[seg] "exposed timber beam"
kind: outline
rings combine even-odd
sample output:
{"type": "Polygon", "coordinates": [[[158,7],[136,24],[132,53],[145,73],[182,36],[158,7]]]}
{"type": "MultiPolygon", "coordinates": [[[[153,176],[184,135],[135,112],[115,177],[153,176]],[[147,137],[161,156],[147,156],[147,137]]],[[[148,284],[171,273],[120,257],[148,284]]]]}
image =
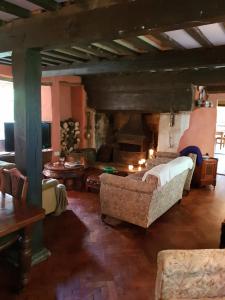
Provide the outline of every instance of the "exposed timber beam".
{"type": "Polygon", "coordinates": [[[56,10],[58,6],[57,2],[56,2],[53,0],[29,0],[29,2],[33,2],[32,3],[41,7],[47,10],[56,10]]]}
{"type": "Polygon", "coordinates": [[[210,93],[216,94],[221,93],[225,93],[225,85],[210,85],[205,88],[207,88],[207,92],[210,93]]]}
{"type": "Polygon", "coordinates": [[[184,1],[180,6],[180,0],[175,0],[171,1],[165,0],[160,1],[156,0],[142,0],[125,2],[121,0],[119,3],[106,7],[102,7],[91,10],[79,10],[76,4],[68,6],[56,12],[47,12],[25,20],[18,20],[13,22],[9,25],[5,25],[0,28],[0,52],[7,51],[16,48],[37,48],[52,49],[58,47],[62,47],[85,43],[100,42],[104,40],[109,40],[122,39],[131,36],[144,35],[153,32],[164,32],[166,31],[197,26],[210,23],[224,21],[225,17],[225,1],[220,0],[210,1],[200,0],[196,1],[194,0],[184,1]],[[129,11],[129,18],[124,17],[129,11]]]}
{"type": "Polygon", "coordinates": [[[197,41],[201,46],[208,47],[212,47],[213,45],[203,34],[197,27],[195,28],[187,28],[186,31],[189,35],[197,41]]]}
{"type": "Polygon", "coordinates": [[[187,68],[189,69],[207,67],[205,68],[214,67],[225,67],[225,46],[218,46],[218,47],[206,49],[197,49],[180,51],[178,50],[172,50],[161,53],[151,53],[131,59],[119,59],[112,61],[91,62],[87,62],[79,64],[75,64],[50,68],[43,70],[43,76],[51,76],[74,75],[84,75],[95,74],[112,73],[135,72],[153,71],[180,70],[187,68]]]}
{"type": "Polygon", "coordinates": [[[1,0],[0,3],[0,11],[8,13],[16,16],[22,18],[26,18],[30,17],[30,11],[14,4],[3,0],[1,0]]]}

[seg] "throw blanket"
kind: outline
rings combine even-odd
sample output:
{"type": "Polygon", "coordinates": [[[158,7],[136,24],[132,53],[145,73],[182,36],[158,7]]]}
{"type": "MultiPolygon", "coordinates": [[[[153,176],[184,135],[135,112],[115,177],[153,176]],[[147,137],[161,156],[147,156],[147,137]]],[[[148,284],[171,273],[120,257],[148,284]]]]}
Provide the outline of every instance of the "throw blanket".
{"type": "Polygon", "coordinates": [[[61,213],[65,211],[68,204],[67,197],[67,195],[65,185],[61,184],[58,184],[56,190],[56,209],[54,213],[55,216],[59,216],[61,213]]]}
{"type": "Polygon", "coordinates": [[[186,147],[182,150],[180,152],[180,156],[187,156],[191,153],[193,153],[197,155],[196,165],[197,163],[197,165],[201,165],[203,160],[201,150],[196,146],[190,146],[186,147]]]}
{"type": "Polygon", "coordinates": [[[193,167],[193,162],[191,158],[189,157],[179,157],[171,161],[166,164],[162,164],[152,168],[145,173],[142,179],[142,181],[146,181],[147,176],[149,175],[153,175],[157,177],[158,179],[158,187],[162,187],[163,186],[170,181],[176,176],[184,172],[185,170],[194,168],[193,167]]]}

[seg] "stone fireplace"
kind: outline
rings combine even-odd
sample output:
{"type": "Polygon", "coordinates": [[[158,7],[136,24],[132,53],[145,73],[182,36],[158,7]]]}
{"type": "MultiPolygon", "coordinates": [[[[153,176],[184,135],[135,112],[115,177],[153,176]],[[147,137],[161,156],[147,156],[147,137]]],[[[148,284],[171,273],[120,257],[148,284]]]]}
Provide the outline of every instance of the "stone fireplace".
{"type": "Polygon", "coordinates": [[[114,153],[113,158],[114,162],[125,164],[137,164],[138,160],[146,158],[150,140],[146,135],[143,128],[143,119],[141,113],[130,113],[128,121],[119,131],[117,135],[117,140],[114,149],[114,153]]]}
{"type": "Polygon", "coordinates": [[[111,111],[105,112],[97,112],[95,120],[95,139],[97,152],[103,144],[109,145],[113,147],[112,156],[112,162],[123,164],[137,164],[139,160],[147,157],[149,148],[153,148],[156,149],[157,146],[158,136],[159,114],[155,114],[129,111],[119,111],[115,112],[111,111]]]}

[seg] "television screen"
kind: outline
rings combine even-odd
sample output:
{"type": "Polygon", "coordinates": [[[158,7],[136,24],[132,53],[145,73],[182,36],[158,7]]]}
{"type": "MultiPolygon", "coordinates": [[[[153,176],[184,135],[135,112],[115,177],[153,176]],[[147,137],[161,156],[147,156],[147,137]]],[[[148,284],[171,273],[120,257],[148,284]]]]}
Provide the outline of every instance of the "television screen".
{"type": "Polygon", "coordinates": [[[5,151],[12,152],[14,151],[14,123],[4,123],[4,127],[5,141],[5,151]]]}
{"type": "Polygon", "coordinates": [[[51,123],[43,122],[42,123],[42,149],[52,148],[51,147],[51,123]]]}
{"type": "MultiPolygon", "coordinates": [[[[10,152],[14,152],[15,147],[14,146],[14,123],[4,123],[5,139],[5,151],[10,152]]],[[[42,122],[41,127],[42,125],[42,149],[52,148],[51,147],[51,123],[46,122],[42,122]]]]}

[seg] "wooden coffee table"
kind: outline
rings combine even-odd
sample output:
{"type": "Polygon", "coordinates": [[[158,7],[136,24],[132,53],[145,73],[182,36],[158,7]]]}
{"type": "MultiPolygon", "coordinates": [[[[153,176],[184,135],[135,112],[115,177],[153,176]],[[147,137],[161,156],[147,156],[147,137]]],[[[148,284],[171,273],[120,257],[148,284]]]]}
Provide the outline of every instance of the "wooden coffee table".
{"type": "Polygon", "coordinates": [[[85,169],[83,165],[80,165],[72,167],[67,167],[62,163],[48,163],[44,165],[43,175],[47,178],[51,178],[58,179],[64,183],[68,191],[74,189],[75,185],[75,181],[78,181],[80,188],[81,189],[83,182],[84,171],[85,169]]]}

